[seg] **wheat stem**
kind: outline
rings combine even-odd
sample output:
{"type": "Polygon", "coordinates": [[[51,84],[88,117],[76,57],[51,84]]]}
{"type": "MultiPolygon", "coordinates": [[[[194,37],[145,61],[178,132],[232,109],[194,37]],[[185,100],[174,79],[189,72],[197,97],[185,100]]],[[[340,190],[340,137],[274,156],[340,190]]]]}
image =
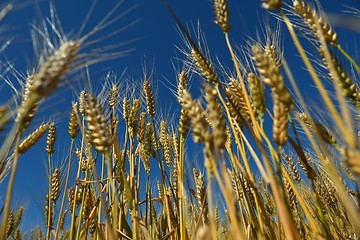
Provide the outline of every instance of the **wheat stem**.
{"type": "Polygon", "coordinates": [[[20,137],[20,133],[18,133],[17,135],[16,133],[15,147],[13,164],[10,177],[9,180],[6,195],[6,199],[3,211],[3,218],[0,239],[5,239],[6,228],[9,214],[13,187],[16,173],[18,164],[20,137]]]}
{"type": "Polygon", "coordinates": [[[65,202],[68,186],[70,174],[71,168],[72,159],[73,153],[74,140],[73,138],[70,145],[69,154],[69,158],[68,162],[67,171],[64,188],[61,204],[57,224],[56,230],[54,235],[54,239],[57,240],[60,228],[60,220],[62,219],[65,202]]]}

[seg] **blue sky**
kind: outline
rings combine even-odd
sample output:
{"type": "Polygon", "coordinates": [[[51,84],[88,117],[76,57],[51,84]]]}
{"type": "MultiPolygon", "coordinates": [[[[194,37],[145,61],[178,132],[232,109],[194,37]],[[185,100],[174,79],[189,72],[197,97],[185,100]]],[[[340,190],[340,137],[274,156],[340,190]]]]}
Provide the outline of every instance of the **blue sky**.
{"type": "MultiPolygon", "coordinates": [[[[98,86],[104,76],[111,70],[120,75],[126,70],[126,74],[136,80],[141,81],[143,66],[151,70],[153,65],[155,71],[154,78],[158,86],[158,100],[162,103],[161,108],[166,109],[177,105],[176,100],[164,84],[168,86],[175,81],[176,73],[182,66],[181,59],[185,58],[175,46],[184,47],[183,43],[174,22],[163,6],[160,0],[126,0],[116,13],[119,13],[134,6],[133,10],[123,18],[111,25],[105,32],[109,33],[132,22],[139,20],[134,26],[106,40],[105,44],[119,43],[140,38],[122,49],[135,49],[127,57],[99,64],[90,68],[90,73],[95,81],[93,86],[98,86]]],[[[13,37],[12,43],[6,51],[2,53],[1,60],[7,59],[12,61],[16,69],[24,72],[33,65],[33,51],[31,46],[30,29],[30,24],[39,19],[39,11],[45,16],[49,15],[47,0],[39,3],[16,8],[0,23],[4,30],[1,40],[13,37]]],[[[46,157],[44,138],[37,146],[21,158],[14,194],[14,200],[19,205],[28,203],[30,211],[24,216],[28,219],[34,218],[34,222],[42,224],[42,211],[38,205],[38,201],[43,202],[47,189],[46,185],[42,185],[46,180],[45,165],[46,157]]],[[[223,34],[213,21],[213,12],[210,0],[168,0],[169,4],[177,14],[181,21],[191,29],[199,23],[204,33],[213,59],[217,57],[225,64],[232,64],[224,44],[223,34]]],[[[265,11],[260,7],[261,1],[240,1],[230,0],[231,24],[233,28],[230,34],[232,40],[238,45],[244,45],[248,35],[256,39],[256,31],[261,32],[265,11]]],[[[59,128],[58,133],[57,151],[54,156],[56,162],[61,162],[66,154],[68,138],[66,131],[68,110],[75,94],[70,91],[60,97],[61,101],[50,100],[52,104],[50,108],[46,108],[42,113],[55,119],[59,128]]],[[[88,1],[55,0],[55,5],[64,29],[66,33],[72,32],[76,34],[88,11],[89,7],[88,1]]],[[[98,1],[96,9],[90,17],[88,30],[105,15],[118,2],[114,0],[98,1]]],[[[359,0],[328,0],[322,2],[326,11],[331,13],[346,9],[344,5],[352,6],[359,9],[360,4],[359,0]]],[[[349,47],[354,47],[356,40],[359,44],[359,35],[339,28],[340,42],[346,46],[347,40],[349,47]]],[[[298,61],[291,42],[286,39],[286,56],[290,64],[298,61]]],[[[200,79],[194,76],[192,85],[195,90],[199,88],[200,79]]],[[[299,66],[293,70],[299,74],[304,74],[299,66]]],[[[0,99],[2,103],[8,95],[6,92],[0,99]]],[[[34,124],[39,123],[45,118],[40,116],[34,124]]],[[[300,79],[308,79],[308,76],[296,75],[300,79]]],[[[0,187],[0,192],[3,193],[4,183],[0,187]]]]}

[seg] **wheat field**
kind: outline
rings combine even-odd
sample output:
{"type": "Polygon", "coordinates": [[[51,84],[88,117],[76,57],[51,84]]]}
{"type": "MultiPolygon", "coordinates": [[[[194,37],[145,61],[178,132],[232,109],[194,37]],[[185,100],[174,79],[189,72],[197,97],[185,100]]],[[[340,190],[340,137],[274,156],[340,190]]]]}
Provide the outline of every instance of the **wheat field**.
{"type": "MultiPolygon", "coordinates": [[[[360,239],[360,126],[359,56],[343,47],[348,44],[331,24],[318,1],[288,0],[263,0],[258,3],[277,24],[263,27],[262,36],[247,39],[245,46],[238,46],[232,39],[232,30],[238,27],[231,19],[231,8],[227,0],[212,0],[213,20],[221,32],[221,40],[230,59],[223,61],[213,56],[206,43],[206,31],[195,34],[177,18],[182,15],[164,1],[164,6],[180,34],[180,42],[176,83],[167,88],[176,98],[176,107],[164,111],[157,93],[157,84],[149,71],[143,69],[142,78],[134,82],[122,83],[110,76],[100,90],[95,89],[87,67],[131,54],[122,44],[94,47],[98,43],[113,36],[101,36],[101,31],[124,16],[116,14],[116,10],[121,8],[122,0],[89,31],[70,35],[63,33],[53,5],[49,16],[34,32],[34,46],[38,54],[32,69],[22,75],[20,87],[10,99],[1,99],[0,114],[1,143],[0,156],[0,185],[4,192],[0,199],[0,239],[224,239],[360,239]],[[26,232],[27,220],[23,216],[27,206],[14,203],[13,191],[20,186],[14,184],[21,161],[35,146],[46,154],[45,167],[48,179],[43,179],[46,190],[39,198],[43,220],[33,229],[26,232]],[[66,113],[67,131],[65,138],[69,146],[65,151],[59,150],[57,123],[51,115],[40,121],[37,117],[46,106],[49,98],[58,96],[59,92],[84,72],[89,83],[73,93],[70,107],[66,113]],[[306,79],[301,79],[293,72],[300,70],[288,62],[287,45],[294,47],[306,79]],[[307,99],[306,88],[312,88],[320,100],[315,104],[307,99]],[[196,77],[200,79],[200,96],[194,96],[192,79],[196,77]],[[62,164],[53,164],[55,153],[64,155],[62,164]],[[283,31],[289,36],[289,41],[281,41],[283,31]]],[[[1,4],[0,21],[13,10],[16,3],[1,4]]],[[[347,13],[352,18],[359,19],[360,11],[355,8],[347,13]]]]}

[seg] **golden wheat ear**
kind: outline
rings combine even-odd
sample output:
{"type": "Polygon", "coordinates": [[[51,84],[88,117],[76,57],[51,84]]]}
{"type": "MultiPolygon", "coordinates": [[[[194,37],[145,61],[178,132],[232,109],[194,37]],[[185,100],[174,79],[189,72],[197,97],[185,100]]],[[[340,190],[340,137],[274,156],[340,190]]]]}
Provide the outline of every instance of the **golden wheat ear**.
{"type": "Polygon", "coordinates": [[[229,17],[230,15],[227,0],[214,0],[214,4],[213,4],[215,16],[216,19],[215,22],[224,32],[228,32],[231,28],[231,27],[229,24],[229,17]]]}
{"type": "Polygon", "coordinates": [[[337,45],[338,43],[338,36],[331,26],[327,23],[325,21],[323,17],[319,16],[319,14],[306,3],[304,1],[300,0],[301,1],[295,0],[293,4],[294,9],[298,15],[302,18],[305,24],[312,30],[315,35],[319,36],[319,31],[317,27],[317,24],[319,24],[320,28],[325,39],[328,44],[337,45]]]}
{"type": "Polygon", "coordinates": [[[111,133],[101,106],[98,102],[97,98],[91,93],[88,98],[88,102],[86,106],[86,111],[87,115],[86,120],[88,124],[88,129],[90,130],[91,140],[94,145],[96,150],[100,152],[106,152],[112,144],[112,140],[111,133]]]}

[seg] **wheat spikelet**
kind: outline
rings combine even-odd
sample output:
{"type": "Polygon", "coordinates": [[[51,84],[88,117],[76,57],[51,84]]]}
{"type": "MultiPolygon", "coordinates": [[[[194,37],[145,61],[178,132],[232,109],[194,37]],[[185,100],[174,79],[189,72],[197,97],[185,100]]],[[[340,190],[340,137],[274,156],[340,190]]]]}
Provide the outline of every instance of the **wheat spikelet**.
{"type": "Polygon", "coordinates": [[[271,198],[271,197],[268,190],[267,189],[264,182],[262,181],[261,180],[261,185],[263,189],[263,191],[265,198],[266,202],[265,206],[267,211],[269,215],[273,215],[275,208],[274,201],[273,203],[273,198],[271,198]]]}
{"type": "Polygon", "coordinates": [[[44,234],[41,227],[39,226],[38,226],[36,231],[35,236],[33,239],[45,240],[44,234]]]}
{"type": "Polygon", "coordinates": [[[92,219],[89,226],[89,231],[92,236],[93,238],[96,232],[96,226],[97,228],[96,224],[97,225],[96,217],[92,219]]]}
{"type": "Polygon", "coordinates": [[[284,176],[283,180],[286,192],[288,197],[288,202],[289,200],[290,207],[292,211],[296,211],[297,210],[297,206],[296,197],[294,192],[290,184],[286,178],[284,176]]]}
{"type": "Polygon", "coordinates": [[[26,78],[26,81],[25,88],[22,101],[18,110],[17,117],[15,121],[18,122],[23,130],[27,129],[36,112],[38,108],[38,103],[35,101],[32,102],[31,99],[33,92],[32,90],[34,81],[34,77],[35,76],[31,75],[26,78]]]}
{"type": "Polygon", "coordinates": [[[238,111],[242,114],[245,119],[250,119],[250,110],[249,110],[247,105],[239,82],[237,82],[234,78],[230,78],[229,86],[230,87],[226,89],[226,93],[228,97],[229,95],[228,99],[230,102],[229,98],[231,98],[232,102],[233,105],[236,106],[237,111],[238,111]]]}
{"type": "Polygon", "coordinates": [[[157,186],[159,198],[164,202],[165,198],[164,199],[165,195],[164,197],[164,192],[162,184],[158,181],[157,182],[157,186]]]}
{"type": "Polygon", "coordinates": [[[287,107],[281,102],[274,99],[274,105],[273,109],[274,113],[273,132],[273,136],[274,142],[280,145],[280,146],[284,146],[286,142],[288,137],[287,134],[288,116],[287,118],[288,111],[287,107]]]}
{"type": "Polygon", "coordinates": [[[220,219],[219,214],[219,210],[218,206],[216,206],[215,211],[215,216],[214,216],[216,228],[217,230],[219,227],[219,223],[220,219]]]}
{"type": "Polygon", "coordinates": [[[331,79],[335,82],[336,82],[338,78],[340,81],[339,85],[342,90],[343,95],[350,100],[359,110],[360,106],[360,91],[358,86],[344,70],[337,57],[330,53],[331,55],[331,62],[330,64],[324,56],[324,51],[322,45],[320,48],[319,46],[319,51],[323,59],[322,59],[326,66],[329,71],[329,75],[331,79]],[[331,63],[335,69],[336,73],[332,73],[330,65],[331,63]],[[336,76],[333,75],[338,75],[336,76]]]}
{"type": "Polygon", "coordinates": [[[139,142],[142,143],[144,139],[145,129],[146,113],[144,112],[143,111],[140,115],[138,127],[137,133],[137,137],[139,142]]]}
{"type": "Polygon", "coordinates": [[[301,178],[299,173],[296,167],[293,163],[293,160],[287,155],[284,156],[284,157],[292,174],[292,176],[297,182],[301,182],[301,178]]]}
{"type": "Polygon", "coordinates": [[[175,132],[173,132],[172,137],[171,145],[173,149],[174,157],[174,159],[179,159],[180,153],[179,137],[178,136],[175,132]]]}
{"type": "Polygon", "coordinates": [[[254,195],[254,190],[250,185],[247,179],[242,175],[243,174],[239,175],[239,179],[240,183],[242,183],[244,193],[244,197],[246,197],[247,198],[249,203],[252,207],[256,206],[254,195]]]}
{"type": "Polygon", "coordinates": [[[265,51],[258,45],[256,44],[252,46],[252,50],[254,55],[254,59],[257,65],[258,69],[261,74],[265,76],[264,81],[267,84],[271,87],[273,92],[275,92],[275,96],[288,108],[291,109],[293,104],[291,96],[286,87],[284,79],[279,68],[270,56],[265,53],[265,51]]]}
{"type": "Polygon", "coordinates": [[[208,207],[206,189],[205,187],[204,176],[198,172],[194,167],[193,170],[193,171],[196,188],[196,198],[198,202],[200,212],[202,212],[202,215],[204,223],[207,222],[208,207]]]}
{"type": "Polygon", "coordinates": [[[114,84],[113,84],[109,92],[109,106],[111,107],[115,107],[117,104],[118,103],[119,89],[118,85],[114,84]]]}
{"type": "Polygon", "coordinates": [[[240,202],[243,196],[243,192],[241,186],[240,180],[237,174],[233,171],[229,171],[229,174],[232,182],[233,188],[235,195],[237,201],[240,202]]]}
{"type": "Polygon", "coordinates": [[[299,118],[304,122],[309,129],[313,131],[312,124],[311,126],[311,121],[310,117],[305,113],[303,112],[298,112],[296,113],[299,118]]]}
{"type": "Polygon", "coordinates": [[[24,210],[24,207],[21,206],[17,212],[14,222],[14,228],[20,227],[19,226],[19,225],[22,219],[24,210]]]}
{"type": "Polygon", "coordinates": [[[284,185],[288,199],[289,205],[290,203],[290,208],[292,212],[293,218],[296,224],[296,226],[302,239],[304,239],[305,231],[303,224],[303,223],[299,209],[294,191],[287,179],[284,177],[283,179],[284,185]]]}
{"type": "Polygon", "coordinates": [[[168,167],[170,168],[172,164],[171,146],[171,139],[169,135],[167,134],[166,133],[165,139],[163,144],[163,148],[165,161],[168,167]]]}
{"type": "Polygon", "coordinates": [[[215,89],[209,85],[204,85],[205,93],[205,98],[208,104],[207,106],[209,119],[211,123],[214,137],[214,142],[216,146],[220,148],[224,148],[226,140],[226,124],[225,119],[223,115],[221,107],[216,97],[217,94],[215,89]]]}
{"type": "Polygon", "coordinates": [[[38,225],[37,230],[35,236],[33,239],[45,240],[44,234],[41,227],[39,226],[38,225]]]}
{"type": "Polygon", "coordinates": [[[60,173],[60,169],[58,168],[57,167],[51,177],[51,191],[50,189],[51,195],[51,200],[55,203],[57,200],[59,198],[61,189],[60,188],[60,177],[61,177],[60,173]]]}
{"type": "Polygon", "coordinates": [[[336,138],[329,132],[329,130],[324,127],[320,122],[316,122],[315,124],[317,128],[317,132],[318,132],[320,136],[326,143],[334,145],[337,144],[336,138]]]}
{"type": "Polygon", "coordinates": [[[164,145],[167,140],[167,125],[166,121],[162,119],[160,122],[160,143],[163,147],[164,145]]]}
{"type": "Polygon", "coordinates": [[[151,212],[151,208],[152,198],[151,193],[152,192],[148,191],[146,193],[146,209],[148,209],[147,212],[146,218],[150,220],[151,218],[152,220],[151,212]]]}
{"type": "Polygon", "coordinates": [[[72,107],[69,120],[68,127],[68,132],[71,138],[74,139],[75,139],[79,131],[78,123],[77,118],[77,114],[78,104],[76,103],[72,105],[72,107]]]}
{"type": "Polygon", "coordinates": [[[74,198],[76,201],[76,205],[80,205],[82,203],[82,199],[83,193],[84,195],[86,190],[85,188],[86,186],[80,184],[79,186],[78,184],[78,187],[77,192],[74,193],[78,194],[73,196],[76,198],[74,198]]]}
{"type": "Polygon", "coordinates": [[[280,65],[280,60],[277,56],[276,49],[275,51],[275,46],[271,44],[266,44],[264,48],[264,50],[265,54],[269,56],[271,58],[272,62],[276,68],[280,68],[281,64],[280,65]]]}
{"type": "MultiPolygon", "coordinates": [[[[304,173],[308,175],[309,172],[308,169],[309,171],[308,167],[311,167],[310,162],[311,164],[311,159],[309,155],[307,154],[305,154],[305,160],[308,161],[304,163],[302,159],[302,158],[299,157],[297,160],[298,160],[298,163],[301,168],[304,172],[304,173]]],[[[311,168],[310,170],[312,170],[311,168]]]]}
{"type": "Polygon", "coordinates": [[[150,158],[153,154],[152,143],[152,138],[153,132],[151,123],[147,123],[146,126],[145,141],[144,141],[142,146],[143,160],[144,167],[147,174],[150,174],[150,169],[151,171],[150,164],[150,158]]]}
{"type": "Polygon", "coordinates": [[[192,49],[191,52],[191,58],[194,63],[198,69],[201,75],[205,77],[210,83],[217,84],[219,80],[217,75],[215,71],[212,63],[201,53],[199,49],[195,50],[196,49],[192,49]]]}
{"type": "Polygon", "coordinates": [[[183,138],[185,138],[187,135],[190,129],[190,120],[185,110],[182,107],[180,114],[179,125],[178,129],[183,138]]]}
{"type": "Polygon", "coordinates": [[[186,90],[187,88],[187,75],[185,71],[183,69],[178,76],[178,81],[177,94],[177,98],[181,106],[183,104],[182,100],[182,96],[183,90],[186,90]]]}
{"type": "Polygon", "coordinates": [[[55,151],[54,146],[56,138],[56,131],[55,124],[53,123],[51,123],[49,127],[49,128],[46,145],[46,152],[49,154],[53,154],[55,151]]]}
{"type": "Polygon", "coordinates": [[[15,219],[14,212],[12,211],[10,211],[8,217],[8,219],[6,227],[6,236],[9,237],[10,237],[10,236],[15,229],[15,224],[14,226],[15,219]]]}
{"type": "MultiPolygon", "coordinates": [[[[14,239],[18,240],[22,240],[23,239],[22,234],[20,229],[16,229],[15,233],[14,234],[14,239]]],[[[26,239],[26,238],[27,237],[23,238],[26,239]]]]}
{"type": "Polygon", "coordinates": [[[346,175],[351,181],[356,182],[355,176],[353,174],[349,168],[342,162],[340,164],[344,171],[346,175]]]}
{"type": "Polygon", "coordinates": [[[151,201],[150,204],[151,218],[152,220],[156,225],[157,221],[157,215],[155,206],[154,201],[151,201]]]}
{"type": "Polygon", "coordinates": [[[126,123],[127,125],[128,123],[130,112],[130,105],[129,100],[125,97],[123,100],[123,117],[126,123]]]}
{"type": "Polygon", "coordinates": [[[52,228],[54,221],[54,213],[53,209],[49,200],[49,195],[46,195],[45,198],[44,214],[45,218],[45,223],[47,228],[52,228]]]}
{"type": "Polygon", "coordinates": [[[335,208],[335,206],[337,203],[337,199],[335,195],[336,191],[334,187],[332,182],[323,174],[321,173],[319,177],[315,179],[315,189],[318,193],[321,198],[319,199],[322,204],[321,205],[323,211],[325,212],[329,211],[327,209],[335,208]]]}
{"type": "Polygon", "coordinates": [[[160,147],[159,140],[155,131],[156,130],[152,131],[152,133],[151,137],[154,149],[154,150],[158,152],[160,149],[160,147]]]}
{"type": "Polygon", "coordinates": [[[18,149],[20,154],[22,154],[29,150],[45,133],[49,127],[49,124],[43,124],[34,131],[23,140],[20,142],[19,147],[18,149]]]}
{"type": "Polygon", "coordinates": [[[263,0],[264,3],[262,3],[262,7],[266,9],[275,10],[280,10],[282,6],[282,0],[263,0]]]}
{"type": "Polygon", "coordinates": [[[109,128],[101,106],[97,101],[96,97],[91,93],[88,98],[88,102],[86,110],[87,115],[86,119],[88,124],[88,129],[92,132],[90,133],[92,142],[94,145],[96,150],[100,152],[106,152],[109,147],[111,146],[112,142],[112,138],[111,133],[109,128]]]}
{"type": "Polygon", "coordinates": [[[80,166],[80,170],[84,172],[87,172],[89,170],[88,166],[89,168],[89,164],[87,159],[82,158],[82,159],[79,164],[80,166]]]}
{"type": "Polygon", "coordinates": [[[33,91],[40,96],[47,96],[51,92],[56,89],[57,85],[60,80],[65,74],[74,60],[76,54],[79,49],[79,43],[74,41],[70,41],[68,42],[63,42],[44,63],[41,64],[38,72],[34,76],[34,80],[32,88],[33,91]]]}
{"type": "Polygon", "coordinates": [[[232,144],[233,140],[232,133],[229,127],[227,125],[226,127],[226,140],[225,147],[230,149],[232,148],[232,144]]]}
{"type": "Polygon", "coordinates": [[[204,110],[198,102],[192,100],[192,98],[189,92],[185,90],[184,90],[182,95],[184,104],[183,107],[186,112],[191,120],[192,125],[193,129],[192,129],[194,141],[197,142],[204,142],[205,140],[205,134],[207,131],[208,124],[206,120],[206,114],[204,110]]]}
{"type": "Polygon", "coordinates": [[[178,175],[179,171],[178,167],[179,165],[178,160],[179,162],[178,157],[175,157],[173,161],[173,183],[172,187],[173,187],[175,193],[175,197],[177,200],[178,186],[178,175]]]}
{"type": "Polygon", "coordinates": [[[186,229],[188,234],[192,235],[192,229],[193,225],[192,224],[194,220],[198,218],[197,213],[197,211],[195,211],[195,207],[194,204],[187,199],[185,199],[185,207],[187,214],[189,217],[189,223],[191,224],[187,224],[187,228],[186,229]]]}
{"type": "Polygon", "coordinates": [[[187,135],[189,131],[190,127],[190,120],[185,109],[183,107],[184,103],[185,105],[183,94],[184,90],[186,90],[187,86],[187,75],[185,71],[183,69],[179,75],[178,80],[177,97],[178,101],[182,107],[181,110],[180,114],[179,125],[178,129],[183,138],[185,138],[187,135]]]}
{"type": "Polygon", "coordinates": [[[136,124],[140,107],[140,103],[141,103],[139,99],[135,99],[133,102],[133,105],[130,112],[129,119],[129,127],[132,131],[133,133],[131,134],[135,135],[136,133],[136,124]]]}
{"type": "Polygon", "coordinates": [[[329,144],[336,145],[337,143],[336,138],[330,133],[328,129],[327,129],[319,122],[315,122],[315,124],[316,130],[314,131],[314,129],[311,124],[311,120],[309,116],[305,113],[297,113],[298,117],[305,123],[310,130],[314,132],[317,132],[321,138],[323,140],[327,143],[329,144]]]}
{"type": "Polygon", "coordinates": [[[72,186],[72,188],[68,189],[68,204],[70,213],[73,213],[73,209],[75,198],[75,190],[72,186]]]}
{"type": "Polygon", "coordinates": [[[297,13],[315,34],[315,35],[319,36],[319,31],[317,28],[317,24],[319,24],[323,35],[324,36],[327,43],[336,45],[338,40],[338,37],[336,33],[328,23],[327,24],[321,16],[320,18],[314,9],[313,9],[303,1],[295,0],[293,4],[294,9],[297,13]]]}
{"type": "Polygon", "coordinates": [[[85,153],[87,158],[86,160],[87,166],[86,164],[87,171],[91,172],[92,174],[93,169],[93,165],[95,162],[92,154],[91,145],[88,144],[85,149],[85,153]]]}
{"type": "Polygon", "coordinates": [[[148,113],[151,118],[153,119],[156,113],[155,99],[153,93],[152,94],[150,84],[146,79],[143,84],[144,91],[146,100],[147,108],[148,113]]]}
{"type": "MultiPolygon", "coordinates": [[[[109,126],[111,134],[111,135],[115,137],[117,134],[119,121],[118,117],[113,114],[110,113],[110,128],[109,126]]],[[[130,131],[131,135],[132,137],[133,135],[133,131],[132,127],[130,131]]]]}
{"type": "Polygon", "coordinates": [[[83,117],[84,115],[85,117],[86,112],[87,98],[87,94],[83,89],[80,93],[79,98],[79,111],[83,117]]]}
{"type": "Polygon", "coordinates": [[[66,219],[68,211],[66,210],[65,210],[62,215],[61,219],[58,221],[60,221],[59,228],[60,229],[64,230],[64,226],[66,219]]]}
{"type": "Polygon", "coordinates": [[[240,102],[232,91],[228,89],[226,89],[225,93],[228,100],[227,105],[227,106],[229,109],[230,114],[231,118],[230,121],[232,121],[237,124],[241,129],[244,121],[244,120],[248,120],[249,115],[246,114],[242,108],[240,104],[240,102]]]}
{"type": "Polygon", "coordinates": [[[93,207],[93,203],[92,194],[90,190],[91,189],[87,187],[85,191],[84,201],[82,207],[82,212],[84,219],[86,219],[88,218],[93,207]]]}
{"type": "Polygon", "coordinates": [[[257,76],[253,73],[249,73],[247,77],[247,81],[248,79],[250,93],[253,101],[253,105],[255,112],[258,116],[263,116],[265,112],[266,108],[266,104],[264,91],[264,87],[262,83],[257,76]]]}
{"type": "Polygon", "coordinates": [[[231,28],[231,26],[229,26],[229,15],[230,17],[227,0],[214,0],[214,5],[213,3],[215,15],[216,19],[215,22],[224,32],[228,32],[231,28]]]}
{"type": "Polygon", "coordinates": [[[75,153],[77,158],[80,163],[84,157],[82,151],[78,148],[76,148],[75,153]]]}

